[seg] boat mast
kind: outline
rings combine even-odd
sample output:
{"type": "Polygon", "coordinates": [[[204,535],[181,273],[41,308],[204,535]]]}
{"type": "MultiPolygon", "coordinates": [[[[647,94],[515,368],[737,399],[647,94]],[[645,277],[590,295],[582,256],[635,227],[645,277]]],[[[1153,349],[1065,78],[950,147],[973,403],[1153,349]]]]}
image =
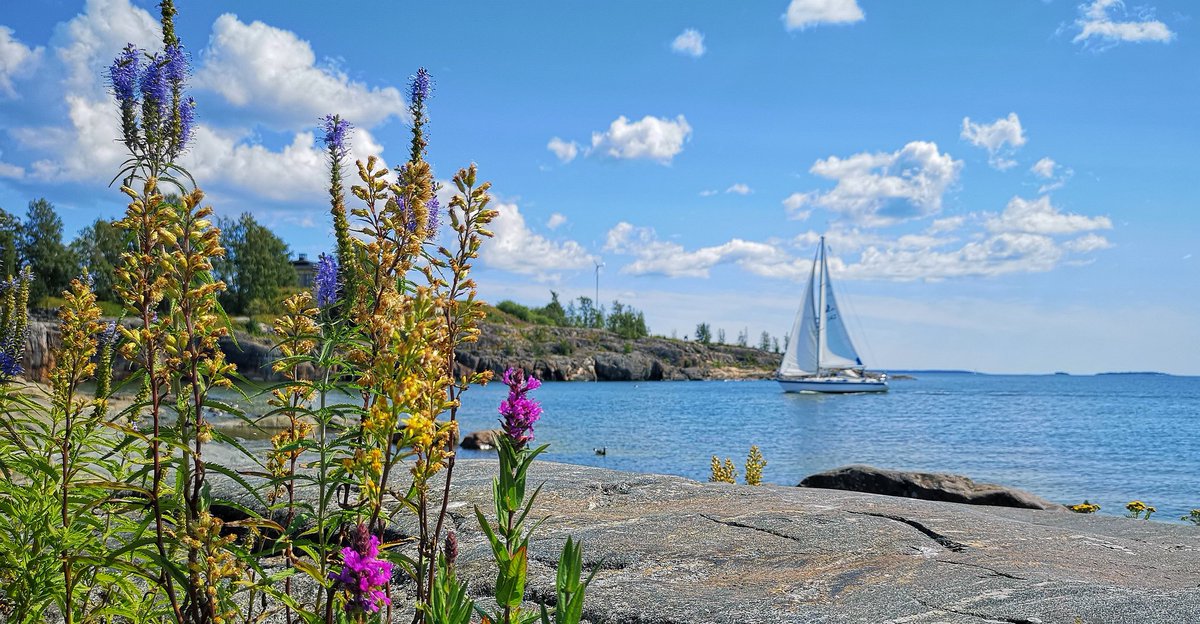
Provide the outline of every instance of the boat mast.
{"type": "Polygon", "coordinates": [[[819,284],[817,328],[816,375],[819,379],[821,371],[820,361],[822,351],[824,347],[825,329],[826,320],[825,281],[827,277],[825,273],[825,253],[824,236],[821,236],[819,246],[816,262],[819,262],[819,284]]]}

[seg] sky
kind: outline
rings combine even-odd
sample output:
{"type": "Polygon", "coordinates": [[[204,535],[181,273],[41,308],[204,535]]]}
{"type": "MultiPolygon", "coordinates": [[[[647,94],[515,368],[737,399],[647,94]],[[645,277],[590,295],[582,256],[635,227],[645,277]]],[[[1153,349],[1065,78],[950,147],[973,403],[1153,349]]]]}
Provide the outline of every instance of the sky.
{"type": "MultiPolygon", "coordinates": [[[[335,112],[354,123],[353,157],[375,154],[393,166],[407,156],[407,80],[422,65],[433,75],[429,159],[441,181],[473,161],[492,183],[498,217],[475,270],[482,299],[543,305],[555,290],[563,300],[594,295],[636,306],[655,334],[687,336],[703,321],[733,337],[788,332],[821,234],[829,243],[832,278],[863,360],[872,368],[949,368],[999,372],[1151,370],[1200,375],[1200,215],[1195,184],[1200,175],[1200,55],[1194,4],[1183,0],[992,0],[901,3],[884,0],[783,0],[776,2],[523,2],[387,3],[337,12],[325,1],[253,2],[178,0],[177,32],[192,58],[199,129],[183,161],[219,215],[251,214],[310,258],[333,248],[318,118],[335,112]]],[[[122,195],[108,184],[124,159],[117,114],[104,71],[128,41],[153,50],[160,42],[156,3],[143,0],[0,1],[0,207],[22,216],[29,201],[44,196],[57,206],[69,237],[96,218],[122,214],[122,195]]]]}

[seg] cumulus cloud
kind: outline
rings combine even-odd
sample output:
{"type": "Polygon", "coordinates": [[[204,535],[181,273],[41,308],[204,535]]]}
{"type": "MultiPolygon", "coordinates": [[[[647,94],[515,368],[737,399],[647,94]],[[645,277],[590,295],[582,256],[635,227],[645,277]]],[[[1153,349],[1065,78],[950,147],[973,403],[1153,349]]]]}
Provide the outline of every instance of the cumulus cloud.
{"type": "Polygon", "coordinates": [[[724,193],[730,194],[747,195],[753,193],[753,190],[747,185],[743,183],[735,183],[726,189],[724,193]]]}
{"type": "Polygon", "coordinates": [[[704,35],[697,30],[689,28],[685,30],[674,39],[671,45],[671,49],[676,53],[697,58],[705,54],[706,50],[704,43],[704,35]]]}
{"type": "Polygon", "coordinates": [[[863,226],[881,226],[940,213],[943,196],[957,180],[963,163],[942,152],[934,142],[915,141],[892,153],[862,153],[843,158],[833,156],[816,162],[809,172],[837,182],[833,189],[823,192],[796,193],[784,200],[785,206],[793,216],[805,215],[804,209],[819,207],[844,214],[863,226]]]}
{"type": "Polygon", "coordinates": [[[1035,176],[1045,181],[1039,188],[1038,193],[1043,194],[1062,188],[1074,173],[1073,169],[1063,167],[1048,157],[1044,157],[1032,166],[1030,170],[1035,176]]]}
{"type": "Polygon", "coordinates": [[[627,222],[620,222],[608,232],[605,247],[606,251],[623,254],[632,255],[635,259],[621,268],[621,272],[634,275],[662,275],[670,277],[707,277],[713,267],[722,264],[734,263],[760,274],[779,265],[785,265],[792,261],[786,253],[769,244],[735,239],[720,245],[688,251],[679,243],[659,240],[653,228],[635,226],[627,222]]]}
{"type": "Polygon", "coordinates": [[[1078,238],[1066,242],[1063,246],[1070,251],[1077,253],[1086,253],[1109,248],[1113,245],[1107,239],[1092,232],[1078,238]]]}
{"type": "Polygon", "coordinates": [[[594,257],[581,245],[574,240],[553,241],[532,231],[528,226],[516,203],[500,202],[493,205],[499,215],[489,224],[495,236],[481,251],[481,258],[488,266],[516,273],[535,276],[538,280],[554,280],[564,271],[591,268],[594,257]]]}
{"type": "Polygon", "coordinates": [[[683,149],[684,143],[690,139],[693,130],[683,115],[677,116],[674,120],[647,115],[639,121],[630,122],[625,116],[621,116],[612,122],[606,132],[592,132],[592,144],[588,154],[601,154],[610,158],[627,160],[638,159],[654,160],[662,164],[669,164],[683,149]]]}
{"type": "Polygon", "coordinates": [[[553,153],[561,163],[568,163],[575,159],[578,154],[579,146],[575,141],[568,142],[558,137],[554,137],[547,143],[547,149],[553,153]]]}
{"type": "Polygon", "coordinates": [[[1050,202],[1050,197],[1044,195],[1034,200],[1028,200],[1013,196],[1003,212],[988,219],[986,223],[987,229],[993,232],[1019,232],[1037,234],[1067,234],[1112,228],[1112,221],[1106,216],[1091,217],[1079,214],[1063,213],[1050,202]]]}
{"type": "Polygon", "coordinates": [[[139,42],[153,49],[162,38],[158,19],[143,9],[134,6],[127,0],[87,0],[84,11],[65,23],[57,25],[50,42],[56,56],[66,71],[65,85],[68,92],[100,99],[106,94],[106,85],[98,78],[128,42],[139,42]]]}
{"type": "Polygon", "coordinates": [[[196,86],[217,92],[235,107],[257,109],[264,119],[276,120],[285,130],[311,126],[317,118],[334,111],[360,127],[373,126],[391,117],[408,120],[407,104],[396,87],[369,87],[363,83],[351,80],[346,74],[331,67],[320,67],[311,45],[294,33],[257,21],[247,24],[227,12],[216,19],[208,46],[203,55],[205,65],[196,73],[196,86]]]}
{"type": "Polygon", "coordinates": [[[568,222],[567,217],[560,213],[556,212],[551,214],[547,221],[546,226],[549,229],[554,230],[568,222]]]}
{"type": "Polygon", "coordinates": [[[1016,165],[1016,161],[1011,159],[1012,153],[1027,142],[1019,119],[1016,113],[1010,113],[1007,117],[998,119],[989,124],[972,122],[969,117],[963,118],[961,138],[978,147],[986,149],[989,154],[989,165],[1000,170],[1006,170],[1016,165]]]}
{"type": "Polygon", "coordinates": [[[796,192],[785,198],[782,202],[790,219],[803,221],[809,217],[811,213],[811,208],[806,208],[811,206],[815,197],[820,194],[813,192],[806,193],[796,192]]]}
{"type": "Polygon", "coordinates": [[[1165,23],[1155,19],[1151,10],[1139,7],[1139,14],[1130,18],[1122,0],[1095,0],[1080,6],[1080,16],[1075,23],[1079,30],[1072,42],[1088,44],[1098,40],[1101,45],[1114,45],[1120,42],[1155,42],[1168,43],[1174,39],[1175,35],[1165,23]]]}
{"type": "Polygon", "coordinates": [[[928,227],[926,231],[931,234],[950,232],[958,229],[963,226],[966,220],[964,216],[958,215],[956,216],[948,217],[934,220],[928,227]]]}
{"type": "Polygon", "coordinates": [[[13,83],[13,79],[26,77],[32,74],[34,70],[40,64],[44,49],[40,46],[35,48],[27,46],[15,38],[13,30],[6,26],[0,25],[0,95],[11,98],[17,96],[13,83]]]}
{"type": "Polygon", "coordinates": [[[801,30],[821,24],[846,24],[864,20],[864,13],[858,5],[856,0],[791,0],[785,13],[782,17],[787,30],[801,30]]]}

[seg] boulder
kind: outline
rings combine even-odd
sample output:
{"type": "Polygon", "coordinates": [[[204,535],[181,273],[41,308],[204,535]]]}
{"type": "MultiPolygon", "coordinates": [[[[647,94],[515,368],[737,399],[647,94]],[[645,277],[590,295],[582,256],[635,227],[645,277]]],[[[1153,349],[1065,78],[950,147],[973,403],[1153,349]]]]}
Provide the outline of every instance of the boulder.
{"type": "Polygon", "coordinates": [[[895,471],[864,465],[849,465],[806,477],[799,483],[799,487],[833,489],[936,501],[1043,510],[1063,510],[1063,506],[1018,489],[987,483],[977,483],[965,476],[950,474],[895,471]]]}
{"type": "Polygon", "coordinates": [[[496,448],[498,437],[504,434],[502,429],[489,429],[470,433],[463,438],[460,447],[471,450],[490,450],[496,448]]]}

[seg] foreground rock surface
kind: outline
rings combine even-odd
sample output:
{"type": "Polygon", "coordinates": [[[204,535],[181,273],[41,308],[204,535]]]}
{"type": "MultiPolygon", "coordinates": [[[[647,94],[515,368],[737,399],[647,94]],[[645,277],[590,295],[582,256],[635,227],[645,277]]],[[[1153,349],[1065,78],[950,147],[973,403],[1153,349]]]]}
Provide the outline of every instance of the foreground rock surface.
{"type": "Polygon", "coordinates": [[[965,476],[950,474],[895,471],[857,464],[838,468],[806,477],[800,482],[799,487],[834,489],[937,501],[1043,510],[1065,510],[1063,506],[1019,489],[987,483],[977,483],[965,476]]]}
{"type": "MultiPolygon", "coordinates": [[[[764,624],[806,622],[909,623],[1053,623],[1200,622],[1200,573],[1197,569],[1200,531],[1193,527],[1106,517],[916,500],[833,490],[771,486],[755,487],[702,483],[682,478],[537,462],[529,475],[532,483],[546,481],[534,515],[550,517],[531,541],[529,600],[552,599],[554,569],[559,551],[568,534],[583,540],[586,568],[602,567],[588,593],[584,617],[591,623],[683,624],[764,624]]],[[[474,504],[488,510],[495,460],[463,460],[457,464],[449,509],[460,540],[459,572],[470,580],[472,595],[486,596],[494,580],[491,555],[472,514],[474,504]]],[[[412,534],[412,519],[402,516],[389,529],[395,534],[412,534]]]]}

